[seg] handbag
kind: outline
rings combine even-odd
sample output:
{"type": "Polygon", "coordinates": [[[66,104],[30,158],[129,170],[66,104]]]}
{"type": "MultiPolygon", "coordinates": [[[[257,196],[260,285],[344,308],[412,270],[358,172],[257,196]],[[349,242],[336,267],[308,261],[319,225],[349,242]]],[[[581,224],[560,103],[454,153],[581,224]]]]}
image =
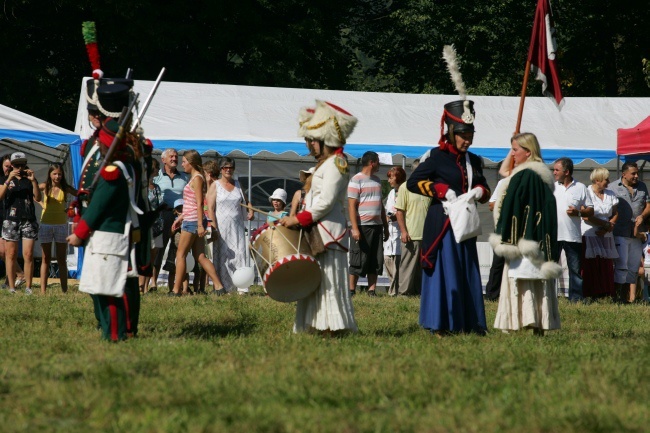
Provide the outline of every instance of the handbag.
{"type": "Polygon", "coordinates": [[[317,223],[313,225],[303,229],[304,236],[310,247],[312,254],[314,257],[326,251],[317,223]]]}
{"type": "MultiPolygon", "coordinates": [[[[482,233],[481,224],[476,205],[474,200],[470,200],[470,193],[465,193],[452,202],[444,202],[443,206],[449,218],[451,226],[456,242],[459,243],[468,239],[476,237],[482,233]]],[[[468,176],[468,182],[469,188],[471,191],[472,179],[472,168],[469,160],[469,156],[466,153],[466,164],[468,176]]]]}
{"type": "MultiPolygon", "coordinates": [[[[162,217],[159,209],[155,209],[152,213],[155,219],[152,225],[152,234],[153,238],[155,238],[162,234],[164,229],[164,221],[162,217]]],[[[154,189],[154,194],[156,199],[156,203],[160,208],[160,197],[158,191],[158,189],[154,189]]]]}

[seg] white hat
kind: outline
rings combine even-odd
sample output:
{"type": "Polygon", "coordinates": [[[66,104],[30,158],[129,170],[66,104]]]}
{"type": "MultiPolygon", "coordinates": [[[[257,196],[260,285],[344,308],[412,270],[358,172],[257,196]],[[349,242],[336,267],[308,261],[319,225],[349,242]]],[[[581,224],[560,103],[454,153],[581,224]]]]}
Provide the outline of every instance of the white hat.
{"type": "Polygon", "coordinates": [[[312,167],[307,170],[300,170],[299,173],[299,178],[302,183],[304,183],[308,177],[312,175],[314,173],[315,169],[315,167],[312,167]]]}
{"type": "Polygon", "coordinates": [[[302,137],[306,137],[305,130],[306,124],[310,121],[314,114],[315,109],[311,107],[302,107],[299,112],[299,116],[298,119],[299,123],[299,127],[298,136],[302,137]]]}
{"type": "Polygon", "coordinates": [[[174,209],[180,206],[183,206],[184,204],[184,200],[182,199],[176,199],[174,203],[174,209]]]}
{"type": "Polygon", "coordinates": [[[304,137],[312,138],[324,142],[325,145],[336,148],[341,147],[346,144],[346,140],[352,132],[358,121],[358,119],[348,112],[341,108],[328,102],[317,100],[317,105],[312,118],[300,129],[299,134],[304,137]]]}
{"type": "Polygon", "coordinates": [[[270,202],[274,199],[281,200],[286,206],[287,200],[287,193],[284,189],[280,188],[277,188],[269,198],[269,202],[270,202]]]}
{"type": "Polygon", "coordinates": [[[27,163],[27,159],[24,153],[22,152],[16,152],[12,154],[10,158],[10,162],[13,164],[25,164],[27,163]]]}

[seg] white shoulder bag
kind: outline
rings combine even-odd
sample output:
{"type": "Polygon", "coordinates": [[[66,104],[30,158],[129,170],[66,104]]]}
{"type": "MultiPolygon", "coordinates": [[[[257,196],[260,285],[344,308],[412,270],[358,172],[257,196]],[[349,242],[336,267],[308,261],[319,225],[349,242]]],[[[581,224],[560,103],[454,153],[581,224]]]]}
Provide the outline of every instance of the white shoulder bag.
{"type": "MultiPolygon", "coordinates": [[[[476,237],[482,233],[480,221],[477,208],[474,200],[470,199],[470,193],[465,193],[452,202],[443,202],[443,207],[448,215],[455,240],[459,243],[468,239],[476,237]]],[[[472,167],[469,159],[469,155],[465,153],[468,182],[468,190],[472,190],[472,167]]]]}

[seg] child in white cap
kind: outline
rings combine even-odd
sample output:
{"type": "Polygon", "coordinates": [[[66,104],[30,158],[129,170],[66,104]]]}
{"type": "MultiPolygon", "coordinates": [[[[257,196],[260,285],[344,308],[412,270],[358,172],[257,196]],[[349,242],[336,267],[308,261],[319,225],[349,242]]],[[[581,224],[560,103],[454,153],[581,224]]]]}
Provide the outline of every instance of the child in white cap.
{"type": "Polygon", "coordinates": [[[281,188],[277,188],[269,198],[269,200],[273,207],[273,211],[271,211],[267,217],[267,223],[272,224],[288,214],[285,210],[287,199],[287,192],[281,188]]]}

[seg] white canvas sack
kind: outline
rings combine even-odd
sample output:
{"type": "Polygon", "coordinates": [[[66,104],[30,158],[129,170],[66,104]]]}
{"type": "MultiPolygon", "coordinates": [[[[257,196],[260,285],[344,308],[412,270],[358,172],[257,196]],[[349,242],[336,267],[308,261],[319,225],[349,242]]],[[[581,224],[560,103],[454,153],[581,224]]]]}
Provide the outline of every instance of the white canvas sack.
{"type": "MultiPolygon", "coordinates": [[[[478,236],[482,233],[480,220],[475,202],[470,199],[470,194],[469,192],[460,196],[452,202],[444,201],[443,206],[449,218],[451,226],[456,242],[460,243],[465,240],[478,236]]],[[[466,165],[468,176],[468,181],[469,189],[471,192],[472,178],[472,168],[469,160],[469,156],[466,153],[466,165]]]]}
{"type": "Polygon", "coordinates": [[[99,231],[94,231],[90,237],[84,257],[83,268],[79,286],[79,291],[90,294],[118,297],[123,296],[127,276],[129,249],[130,243],[128,234],[99,231]]]}
{"type": "Polygon", "coordinates": [[[133,180],[123,162],[115,161],[115,165],[119,166],[127,181],[130,201],[130,206],[126,218],[124,233],[116,233],[100,231],[94,231],[90,236],[84,257],[83,268],[79,286],[79,291],[90,294],[118,297],[123,297],[127,277],[138,277],[135,258],[135,249],[130,240],[131,227],[138,222],[137,215],[143,213],[134,202],[135,188],[133,180]],[[129,257],[134,266],[129,271],[129,257]]]}

